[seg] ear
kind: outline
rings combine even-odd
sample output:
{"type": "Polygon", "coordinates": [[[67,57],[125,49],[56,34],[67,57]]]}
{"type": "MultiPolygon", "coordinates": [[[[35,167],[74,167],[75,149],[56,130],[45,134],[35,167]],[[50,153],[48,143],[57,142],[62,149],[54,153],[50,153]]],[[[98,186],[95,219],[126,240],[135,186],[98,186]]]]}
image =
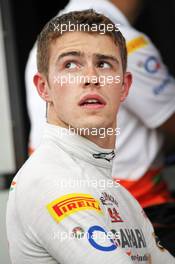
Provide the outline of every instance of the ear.
{"type": "Polygon", "coordinates": [[[37,91],[39,95],[43,100],[47,102],[51,102],[50,94],[49,93],[49,89],[51,88],[49,88],[47,80],[45,76],[39,73],[36,73],[33,78],[33,81],[36,87],[37,91]]]}
{"type": "Polygon", "coordinates": [[[121,92],[121,96],[120,101],[123,102],[128,95],[130,87],[132,83],[132,74],[129,72],[127,72],[124,74],[122,88],[121,92]]]}

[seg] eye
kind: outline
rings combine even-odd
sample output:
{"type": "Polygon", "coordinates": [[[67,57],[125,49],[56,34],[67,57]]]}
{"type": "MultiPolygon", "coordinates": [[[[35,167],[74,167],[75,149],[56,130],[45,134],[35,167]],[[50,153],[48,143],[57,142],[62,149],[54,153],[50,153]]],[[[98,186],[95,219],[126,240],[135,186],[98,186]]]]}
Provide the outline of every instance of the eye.
{"type": "Polygon", "coordinates": [[[103,61],[102,61],[98,63],[98,67],[101,68],[110,68],[111,66],[111,64],[107,62],[103,61]]]}
{"type": "Polygon", "coordinates": [[[65,68],[70,69],[75,69],[77,66],[78,65],[74,62],[69,62],[65,64],[65,68]]]}

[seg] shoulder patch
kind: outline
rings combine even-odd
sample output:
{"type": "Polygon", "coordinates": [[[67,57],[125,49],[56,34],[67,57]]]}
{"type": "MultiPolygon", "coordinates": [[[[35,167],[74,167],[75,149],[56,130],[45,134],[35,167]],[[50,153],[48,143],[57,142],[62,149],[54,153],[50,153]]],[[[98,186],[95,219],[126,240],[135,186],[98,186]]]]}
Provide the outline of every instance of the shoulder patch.
{"type": "Polygon", "coordinates": [[[127,43],[127,48],[128,54],[130,54],[143,47],[148,45],[149,43],[149,41],[142,35],[128,42],[127,43]]]}
{"type": "Polygon", "coordinates": [[[49,212],[56,222],[60,222],[65,218],[79,211],[86,210],[94,210],[99,213],[102,214],[103,214],[101,209],[100,206],[100,202],[91,195],[82,193],[73,193],[71,194],[65,195],[53,201],[46,206],[49,212]]]}

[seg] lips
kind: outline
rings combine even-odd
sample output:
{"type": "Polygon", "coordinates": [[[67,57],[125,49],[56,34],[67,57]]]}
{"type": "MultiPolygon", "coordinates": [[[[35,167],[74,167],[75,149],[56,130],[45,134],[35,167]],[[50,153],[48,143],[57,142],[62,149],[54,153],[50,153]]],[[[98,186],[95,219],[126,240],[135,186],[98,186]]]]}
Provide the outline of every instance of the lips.
{"type": "Polygon", "coordinates": [[[89,94],[85,96],[79,101],[78,105],[79,103],[79,106],[86,108],[92,109],[103,108],[106,104],[105,100],[100,96],[96,94],[89,94]]]}

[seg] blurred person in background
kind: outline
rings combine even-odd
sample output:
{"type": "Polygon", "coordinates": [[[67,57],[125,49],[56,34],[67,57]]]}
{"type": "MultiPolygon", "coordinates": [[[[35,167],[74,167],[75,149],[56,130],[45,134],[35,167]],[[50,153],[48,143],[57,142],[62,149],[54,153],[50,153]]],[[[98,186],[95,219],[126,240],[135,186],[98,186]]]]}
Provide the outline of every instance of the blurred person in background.
{"type": "MultiPolygon", "coordinates": [[[[86,1],[78,0],[71,0],[69,4],[58,14],[62,14],[71,11],[92,8],[98,12],[108,16],[115,24],[119,24],[119,28],[125,37],[127,42],[128,56],[128,69],[133,75],[133,82],[130,93],[127,99],[121,106],[118,117],[118,127],[121,133],[118,137],[117,152],[118,153],[113,165],[113,176],[134,195],[146,212],[155,227],[156,234],[160,237],[162,243],[171,253],[175,255],[175,204],[170,192],[165,182],[162,178],[162,173],[164,165],[161,150],[163,142],[163,136],[162,132],[167,133],[175,134],[175,82],[163,62],[160,54],[149,38],[144,34],[134,29],[131,25],[134,21],[142,7],[142,0],[130,0],[126,1],[118,0],[90,0],[86,1]]],[[[30,154],[34,151],[40,143],[42,128],[46,121],[45,118],[46,107],[44,102],[38,97],[33,82],[33,76],[36,71],[36,47],[34,47],[30,53],[26,69],[26,83],[28,108],[31,125],[29,148],[30,154]]]]}

